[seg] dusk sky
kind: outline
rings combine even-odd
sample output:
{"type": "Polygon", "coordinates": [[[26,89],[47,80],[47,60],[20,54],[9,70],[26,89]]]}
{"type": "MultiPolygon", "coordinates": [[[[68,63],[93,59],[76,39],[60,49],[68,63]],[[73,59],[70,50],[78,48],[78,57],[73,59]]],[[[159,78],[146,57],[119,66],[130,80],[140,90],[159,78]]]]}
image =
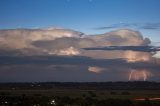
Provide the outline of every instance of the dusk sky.
{"type": "MultiPolygon", "coordinates": [[[[159,41],[160,39],[159,35],[160,29],[160,16],[159,12],[160,8],[160,1],[158,0],[102,0],[37,0],[0,0],[0,28],[4,29],[13,28],[35,28],[54,27],[71,28],[88,34],[103,33],[110,29],[100,30],[95,30],[96,28],[103,27],[113,26],[115,24],[119,24],[120,28],[123,27],[122,23],[126,24],[130,24],[131,28],[142,31],[144,35],[149,37],[155,41],[159,41]],[[145,25],[147,25],[151,23],[150,30],[145,29],[139,27],[145,25]],[[135,26],[132,24],[138,24],[135,26]]],[[[128,28],[129,26],[124,26],[128,28]]]]}
{"type": "Polygon", "coordinates": [[[160,0],[0,0],[0,82],[6,82],[37,81],[103,81],[126,81],[143,80],[160,81],[160,30],[160,0]]]}

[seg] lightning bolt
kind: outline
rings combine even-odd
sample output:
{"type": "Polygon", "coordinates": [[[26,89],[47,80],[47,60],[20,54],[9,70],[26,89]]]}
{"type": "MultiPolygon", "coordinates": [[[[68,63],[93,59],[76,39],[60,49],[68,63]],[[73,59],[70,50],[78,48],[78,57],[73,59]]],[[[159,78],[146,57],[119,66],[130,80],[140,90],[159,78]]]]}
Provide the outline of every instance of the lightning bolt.
{"type": "Polygon", "coordinates": [[[134,71],[135,70],[131,70],[130,74],[129,75],[129,82],[132,78],[132,75],[134,71]]]}

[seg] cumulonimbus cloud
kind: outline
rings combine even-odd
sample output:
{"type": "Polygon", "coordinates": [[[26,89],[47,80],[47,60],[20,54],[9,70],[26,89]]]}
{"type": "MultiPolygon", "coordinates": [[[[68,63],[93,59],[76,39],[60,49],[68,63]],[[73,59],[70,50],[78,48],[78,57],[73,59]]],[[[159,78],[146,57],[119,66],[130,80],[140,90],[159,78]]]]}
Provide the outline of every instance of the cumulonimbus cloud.
{"type": "MultiPolygon", "coordinates": [[[[112,57],[117,58],[130,58],[130,54],[129,50],[135,49],[133,47],[133,46],[137,46],[141,47],[147,46],[150,44],[150,40],[147,38],[143,38],[142,34],[140,32],[127,29],[116,30],[111,32],[106,33],[97,35],[86,35],[81,32],[76,31],[67,29],[13,29],[11,30],[0,30],[0,50],[1,50],[0,54],[3,55],[33,55],[73,55],[86,56],[96,58],[108,58],[112,57]],[[115,46],[128,48],[126,52],[122,48],[117,55],[116,51],[107,52],[103,50],[98,51],[90,52],[87,50],[82,49],[84,48],[88,48],[107,47],[115,46]]],[[[136,57],[142,53],[135,52],[131,54],[136,54],[134,58],[142,58],[140,57],[136,57]]],[[[150,58],[149,55],[145,55],[146,57],[150,58]]],[[[145,60],[143,59],[138,59],[141,60],[145,60]]],[[[142,54],[146,54],[148,53],[144,53],[142,54]]],[[[141,52],[139,49],[138,50],[141,52]]]]}
{"type": "MultiPolygon", "coordinates": [[[[106,79],[111,80],[120,80],[118,79],[113,79],[113,76],[120,76],[122,80],[126,74],[126,80],[128,80],[128,76],[131,68],[135,70],[136,75],[140,74],[139,79],[147,78],[149,72],[157,75],[159,67],[160,61],[153,56],[158,49],[153,47],[149,46],[150,42],[151,42],[149,38],[144,38],[140,32],[132,30],[126,29],[117,30],[110,32],[102,34],[94,35],[86,35],[81,32],[76,31],[67,29],[49,29],[20,29],[4,30],[0,30],[0,63],[1,79],[8,81],[5,76],[12,76],[10,78],[14,77],[16,79],[18,74],[20,80],[22,74],[24,77],[32,75],[29,73],[34,73],[33,80],[35,75],[40,72],[42,77],[46,75],[46,79],[54,76],[54,79],[66,81],[65,78],[71,80],[66,80],[69,81],[75,80],[82,81],[83,79],[86,81],[106,81],[106,79]],[[87,50],[83,48],[88,48],[92,49],[97,48],[100,50],[87,50]],[[147,69],[147,71],[139,72],[139,71],[147,69]],[[13,72],[12,75],[5,72],[13,72]],[[73,72],[75,76],[71,76],[73,72]],[[23,71],[26,74],[23,75],[23,71]],[[106,50],[102,50],[105,48],[106,50]],[[48,74],[44,74],[47,72],[48,74]],[[54,75],[49,74],[51,73],[54,75]]],[[[133,74],[131,79],[133,78],[134,74],[133,74]]],[[[12,81],[12,79],[9,80],[12,81]]]]}

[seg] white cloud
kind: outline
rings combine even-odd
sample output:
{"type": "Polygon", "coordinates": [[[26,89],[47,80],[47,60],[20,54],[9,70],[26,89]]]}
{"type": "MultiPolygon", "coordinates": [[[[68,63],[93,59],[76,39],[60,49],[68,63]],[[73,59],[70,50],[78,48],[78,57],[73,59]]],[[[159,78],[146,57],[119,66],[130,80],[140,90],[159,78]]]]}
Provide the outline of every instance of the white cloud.
{"type": "Polygon", "coordinates": [[[96,73],[101,73],[104,69],[103,68],[90,66],[88,67],[88,71],[96,73]]]}
{"type": "Polygon", "coordinates": [[[137,46],[146,45],[150,44],[150,40],[147,38],[143,38],[140,32],[126,29],[120,29],[122,30],[117,30],[107,33],[99,35],[91,36],[88,37],[100,43],[101,45],[98,46],[137,46]]]}
{"type": "Polygon", "coordinates": [[[81,37],[83,33],[67,29],[15,29],[11,30],[0,30],[0,45],[4,45],[9,48],[20,49],[24,48],[28,48],[32,47],[31,43],[35,41],[42,40],[55,40],[56,38],[67,37],[75,37],[79,38],[81,37]]]}
{"type": "Polygon", "coordinates": [[[160,58],[160,51],[158,52],[154,55],[153,56],[153,57],[158,58],[160,58]]]}

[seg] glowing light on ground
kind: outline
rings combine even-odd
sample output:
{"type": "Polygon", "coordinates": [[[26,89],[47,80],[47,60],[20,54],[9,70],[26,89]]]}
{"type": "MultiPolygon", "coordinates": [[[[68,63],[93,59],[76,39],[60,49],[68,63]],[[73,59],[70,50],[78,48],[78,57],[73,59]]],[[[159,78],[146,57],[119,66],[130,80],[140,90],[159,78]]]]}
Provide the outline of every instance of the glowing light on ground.
{"type": "Polygon", "coordinates": [[[160,98],[138,98],[134,100],[140,101],[149,100],[160,100],[160,98]]]}
{"type": "Polygon", "coordinates": [[[50,104],[55,105],[56,105],[55,100],[52,100],[50,104]]]}

